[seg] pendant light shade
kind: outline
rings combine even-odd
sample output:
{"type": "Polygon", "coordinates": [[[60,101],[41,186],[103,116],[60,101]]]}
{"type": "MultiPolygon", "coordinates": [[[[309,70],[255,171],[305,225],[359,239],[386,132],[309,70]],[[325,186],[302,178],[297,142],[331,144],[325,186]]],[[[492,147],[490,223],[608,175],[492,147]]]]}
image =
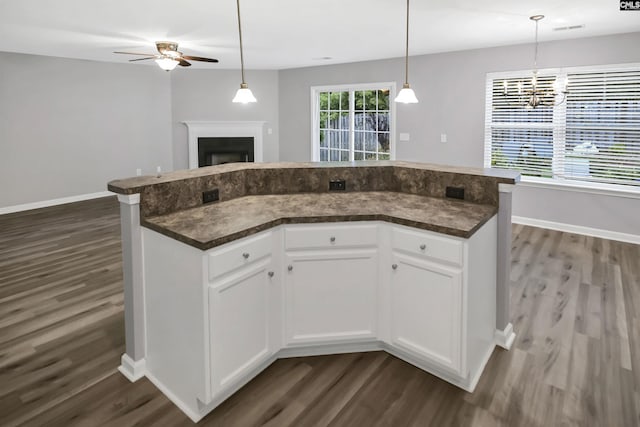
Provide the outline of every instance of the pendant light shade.
{"type": "Polygon", "coordinates": [[[235,97],[234,97],[232,102],[237,103],[244,103],[242,104],[258,102],[254,96],[251,91],[246,84],[247,83],[242,83],[240,89],[236,93],[235,97]]]}
{"type": "Polygon", "coordinates": [[[419,102],[414,92],[411,88],[408,82],[408,58],[409,36],[409,0],[407,0],[406,13],[406,43],[405,48],[405,81],[402,90],[399,92],[394,101],[400,103],[417,103],[419,102]]]}
{"type": "Polygon", "coordinates": [[[409,84],[404,84],[403,87],[396,97],[394,102],[405,103],[417,103],[419,102],[414,92],[410,87],[409,84]]]}
{"type": "Polygon", "coordinates": [[[232,102],[237,103],[253,103],[258,102],[254,96],[245,81],[244,70],[243,50],[242,39],[241,23],[240,12],[240,7],[239,0],[236,0],[237,4],[238,25],[239,35],[240,54],[241,62],[241,73],[242,81],[240,87],[236,93],[235,97],[233,98],[232,102]]]}
{"type": "Polygon", "coordinates": [[[155,61],[162,70],[169,71],[175,69],[179,62],[179,61],[176,60],[172,58],[168,57],[165,57],[167,56],[155,59],[155,61]]]}

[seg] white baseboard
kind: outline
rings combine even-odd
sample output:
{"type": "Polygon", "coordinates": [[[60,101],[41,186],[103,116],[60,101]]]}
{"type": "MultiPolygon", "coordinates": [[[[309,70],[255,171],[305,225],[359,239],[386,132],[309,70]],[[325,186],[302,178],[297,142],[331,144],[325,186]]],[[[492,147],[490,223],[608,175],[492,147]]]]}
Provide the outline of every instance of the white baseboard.
{"type": "Polygon", "coordinates": [[[281,349],[277,354],[277,358],[283,358],[300,357],[350,353],[374,351],[384,350],[381,342],[369,340],[355,343],[338,343],[311,345],[292,346],[281,349]]]}
{"type": "Polygon", "coordinates": [[[64,204],[75,202],[88,200],[105,197],[112,196],[116,194],[109,191],[104,191],[102,192],[92,193],[73,196],[36,202],[29,203],[5,207],[0,207],[0,215],[36,209],[54,206],[64,204]]]}
{"type": "Polygon", "coordinates": [[[509,351],[514,341],[516,336],[513,330],[513,325],[510,323],[508,323],[504,330],[496,330],[494,336],[496,345],[497,345],[509,351]]]}
{"type": "Polygon", "coordinates": [[[512,216],[512,221],[513,223],[537,227],[559,231],[585,235],[600,238],[636,244],[640,244],[640,235],[619,232],[576,225],[556,222],[520,216],[512,216]]]}
{"type": "Polygon", "coordinates": [[[486,352],[482,359],[481,358],[480,368],[476,370],[472,377],[469,379],[469,383],[467,391],[471,393],[474,391],[483,373],[485,368],[491,357],[495,348],[495,345],[488,347],[486,352]]]}
{"type": "Polygon", "coordinates": [[[468,392],[473,392],[495,347],[492,343],[488,348],[475,372],[469,372],[463,377],[453,371],[449,372],[428,361],[417,358],[413,355],[389,344],[376,340],[370,340],[357,343],[335,343],[283,348],[268,358],[249,372],[232,382],[232,385],[223,390],[207,402],[202,402],[200,397],[193,396],[193,401],[185,401],[177,395],[165,384],[146,368],[144,359],[134,363],[125,353],[122,358],[122,365],[118,368],[125,376],[133,381],[132,377],[139,377],[146,376],[159,390],[194,422],[197,422],[254,378],[265,369],[278,359],[284,358],[317,355],[377,351],[384,351],[407,362],[468,392]]]}
{"type": "Polygon", "coordinates": [[[200,412],[193,409],[179,398],[167,387],[160,381],[150,372],[146,372],[145,375],[148,380],[157,388],[188,417],[195,423],[196,423],[206,415],[210,410],[200,412]]]}
{"type": "Polygon", "coordinates": [[[146,368],[145,358],[137,361],[132,360],[126,353],[121,356],[121,365],[117,368],[124,376],[132,382],[135,382],[144,376],[145,376],[146,368]]]}
{"type": "Polygon", "coordinates": [[[271,356],[249,372],[234,381],[232,386],[228,387],[217,395],[209,402],[205,404],[198,399],[196,399],[189,404],[189,402],[185,402],[151,372],[146,371],[145,375],[149,381],[157,387],[164,395],[190,418],[195,423],[196,423],[254,378],[273,363],[278,358],[271,356]]]}

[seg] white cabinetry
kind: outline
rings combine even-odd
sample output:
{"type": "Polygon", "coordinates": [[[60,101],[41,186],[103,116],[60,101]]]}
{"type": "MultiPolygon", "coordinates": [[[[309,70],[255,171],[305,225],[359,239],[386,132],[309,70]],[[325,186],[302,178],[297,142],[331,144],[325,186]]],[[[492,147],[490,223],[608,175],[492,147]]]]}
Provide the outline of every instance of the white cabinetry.
{"type": "Polygon", "coordinates": [[[395,252],[392,259],[391,300],[391,338],[392,344],[459,374],[461,370],[460,361],[461,337],[462,285],[462,274],[460,268],[395,252]]]}
{"type": "Polygon", "coordinates": [[[209,332],[211,387],[212,396],[218,395],[222,392],[243,382],[251,372],[257,369],[268,360],[279,347],[278,330],[282,325],[275,315],[281,306],[277,300],[279,295],[278,282],[274,260],[278,245],[273,232],[266,232],[224,246],[208,252],[208,270],[209,332]]]}
{"type": "Polygon", "coordinates": [[[285,227],[285,265],[284,278],[285,300],[285,339],[287,345],[320,344],[376,339],[378,270],[377,225],[324,225],[285,227]]]}
{"type": "Polygon", "coordinates": [[[280,283],[276,267],[279,262],[282,243],[278,230],[265,232],[203,252],[147,229],[143,229],[144,242],[148,245],[145,255],[147,338],[148,348],[146,376],[194,420],[198,419],[242,386],[274,360],[274,353],[281,348],[282,311],[280,283]]]}
{"type": "Polygon", "coordinates": [[[468,390],[473,389],[494,347],[495,317],[495,285],[496,221],[494,217],[469,239],[464,239],[395,225],[391,227],[391,243],[390,278],[387,291],[390,300],[389,317],[389,343],[393,353],[438,375],[468,390]]]}
{"type": "Polygon", "coordinates": [[[384,350],[467,390],[473,390],[494,347],[495,315],[496,245],[497,227],[495,216],[468,239],[464,239],[382,222],[336,223],[287,225],[241,239],[204,252],[147,229],[143,229],[147,353],[145,375],[195,421],[199,419],[245,384],[278,357],[351,351],[384,350]]]}

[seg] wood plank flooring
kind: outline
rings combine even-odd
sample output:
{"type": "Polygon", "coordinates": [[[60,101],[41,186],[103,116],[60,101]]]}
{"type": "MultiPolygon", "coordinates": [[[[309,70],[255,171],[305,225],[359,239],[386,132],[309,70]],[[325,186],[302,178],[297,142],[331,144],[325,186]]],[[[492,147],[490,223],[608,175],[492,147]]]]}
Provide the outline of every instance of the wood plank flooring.
{"type": "MultiPolygon", "coordinates": [[[[383,352],[311,357],[279,360],[200,422],[204,426],[622,426],[640,426],[640,246],[523,226],[514,226],[512,273],[512,320],[518,337],[511,351],[496,349],[475,392],[471,395],[383,352]]],[[[0,216],[0,426],[185,426],[193,424],[146,379],[131,384],[116,370],[124,347],[123,303],[118,205],[114,197],[0,216]]]]}

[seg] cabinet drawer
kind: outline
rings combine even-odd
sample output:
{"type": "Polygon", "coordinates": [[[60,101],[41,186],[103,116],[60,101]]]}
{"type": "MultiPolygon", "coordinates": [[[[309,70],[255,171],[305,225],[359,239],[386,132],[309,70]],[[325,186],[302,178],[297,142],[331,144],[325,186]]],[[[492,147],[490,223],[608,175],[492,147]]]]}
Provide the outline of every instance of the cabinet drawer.
{"type": "Polygon", "coordinates": [[[271,232],[257,236],[244,239],[238,242],[233,243],[226,247],[220,249],[216,249],[209,253],[208,257],[209,271],[209,281],[217,277],[262,258],[271,254],[272,250],[272,236],[271,232]]]}
{"type": "Polygon", "coordinates": [[[354,247],[369,247],[377,245],[377,225],[355,225],[345,225],[325,227],[311,226],[313,227],[303,227],[287,228],[285,232],[285,249],[316,249],[354,247]]]}
{"type": "Polygon", "coordinates": [[[423,257],[428,257],[458,265],[462,265],[463,247],[463,242],[452,237],[440,236],[434,233],[422,231],[411,231],[393,227],[392,240],[393,249],[397,249],[415,255],[423,257]]]}

